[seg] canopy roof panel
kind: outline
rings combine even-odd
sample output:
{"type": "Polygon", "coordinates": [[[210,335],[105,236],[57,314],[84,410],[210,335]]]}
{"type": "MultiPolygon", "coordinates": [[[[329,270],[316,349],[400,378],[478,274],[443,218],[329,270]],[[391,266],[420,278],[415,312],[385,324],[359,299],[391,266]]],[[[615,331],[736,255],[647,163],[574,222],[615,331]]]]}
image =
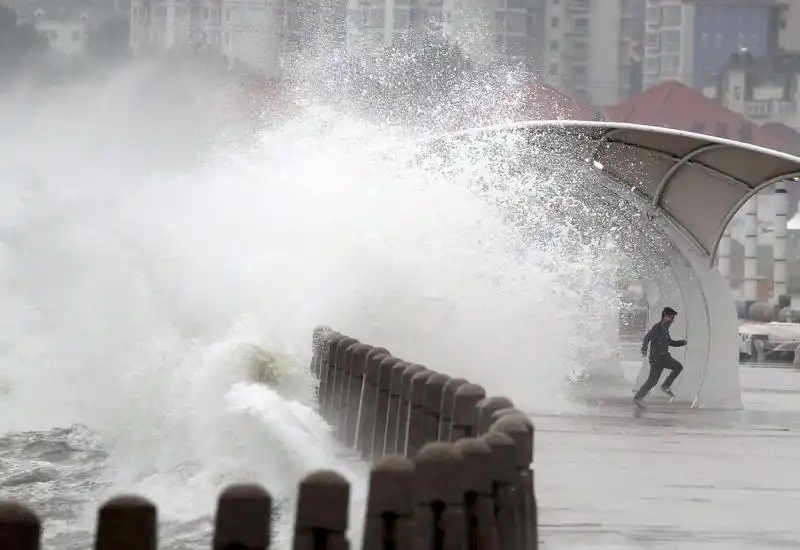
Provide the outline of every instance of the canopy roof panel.
{"type": "Polygon", "coordinates": [[[525,132],[532,147],[562,154],[579,160],[602,164],[602,171],[623,185],[633,188],[686,233],[704,254],[713,259],[720,239],[731,218],[748,199],[767,186],[785,180],[797,181],[800,177],[800,158],[757,146],[690,132],[635,124],[581,121],[532,121],[463,131],[455,135],[476,135],[500,132],[525,132]]]}

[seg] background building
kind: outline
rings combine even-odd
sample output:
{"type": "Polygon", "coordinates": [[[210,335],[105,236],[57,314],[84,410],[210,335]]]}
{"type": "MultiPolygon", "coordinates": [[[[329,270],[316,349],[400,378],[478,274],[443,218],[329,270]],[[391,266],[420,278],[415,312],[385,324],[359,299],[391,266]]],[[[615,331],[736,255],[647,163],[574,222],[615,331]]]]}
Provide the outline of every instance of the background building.
{"type": "Polygon", "coordinates": [[[718,69],[726,63],[731,54],[745,48],[757,56],[773,54],[777,51],[781,16],[785,9],[786,1],[774,0],[647,0],[644,75],[644,87],[649,88],[664,80],[675,80],[692,87],[701,87],[707,74],[718,69]]]}
{"type": "Polygon", "coordinates": [[[577,98],[602,106],[615,104],[641,89],[641,51],[644,33],[645,0],[549,0],[546,11],[545,40],[547,45],[546,64],[549,74],[577,98]]]}

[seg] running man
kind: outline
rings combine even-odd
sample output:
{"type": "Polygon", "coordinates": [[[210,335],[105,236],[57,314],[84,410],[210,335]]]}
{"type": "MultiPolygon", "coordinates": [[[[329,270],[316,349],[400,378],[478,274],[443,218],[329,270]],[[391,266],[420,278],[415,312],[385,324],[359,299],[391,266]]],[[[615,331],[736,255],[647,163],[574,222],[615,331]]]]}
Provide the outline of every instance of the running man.
{"type": "Polygon", "coordinates": [[[644,398],[656,385],[659,381],[664,369],[672,371],[661,386],[661,390],[669,396],[674,397],[671,387],[682,371],[684,366],[670,355],[669,347],[681,347],[687,345],[687,340],[672,340],[669,333],[669,329],[677,314],[675,310],[669,307],[665,307],[662,312],[661,320],[652,327],[644,337],[641,349],[642,356],[646,357],[649,344],[649,358],[650,370],[649,377],[634,396],[634,404],[641,408],[645,407],[642,402],[644,398]]]}

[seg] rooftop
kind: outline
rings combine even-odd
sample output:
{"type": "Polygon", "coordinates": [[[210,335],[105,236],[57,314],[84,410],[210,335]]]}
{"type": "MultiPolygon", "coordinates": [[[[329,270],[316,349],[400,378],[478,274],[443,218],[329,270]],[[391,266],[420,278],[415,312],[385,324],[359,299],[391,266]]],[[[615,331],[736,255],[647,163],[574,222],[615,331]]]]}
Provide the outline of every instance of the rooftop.
{"type": "Polygon", "coordinates": [[[699,92],[676,81],[666,81],[624,102],[617,106],[606,108],[608,118],[615,121],[637,123],[695,132],[746,142],[781,151],[794,149],[796,144],[787,142],[787,138],[793,134],[800,143],[800,135],[789,128],[762,127],[749,121],[742,115],[726,108],[699,92]]]}

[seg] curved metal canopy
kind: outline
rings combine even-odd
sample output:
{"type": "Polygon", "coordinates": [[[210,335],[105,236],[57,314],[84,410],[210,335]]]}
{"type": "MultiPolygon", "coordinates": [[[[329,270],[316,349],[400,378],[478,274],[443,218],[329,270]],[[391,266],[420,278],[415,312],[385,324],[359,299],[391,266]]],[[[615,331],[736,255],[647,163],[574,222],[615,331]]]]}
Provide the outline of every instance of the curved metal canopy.
{"type": "Polygon", "coordinates": [[[746,201],[767,186],[783,181],[800,179],[800,158],[768,149],[734,141],[690,132],[636,124],[580,121],[533,121],[474,129],[456,133],[461,136],[521,131],[527,135],[530,144],[540,150],[554,152],[592,163],[610,177],[648,199],[653,208],[664,214],[695,242],[700,251],[713,261],[721,237],[730,220],[746,201]]]}

